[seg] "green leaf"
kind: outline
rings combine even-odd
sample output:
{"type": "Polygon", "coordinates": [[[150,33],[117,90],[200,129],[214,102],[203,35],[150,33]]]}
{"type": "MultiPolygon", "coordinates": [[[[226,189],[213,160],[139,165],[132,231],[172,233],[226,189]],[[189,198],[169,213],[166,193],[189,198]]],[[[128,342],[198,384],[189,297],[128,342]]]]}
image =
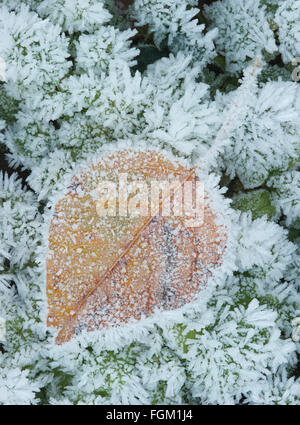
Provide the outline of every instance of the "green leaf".
{"type": "Polygon", "coordinates": [[[169,52],[167,48],[165,46],[163,49],[159,49],[156,47],[152,45],[139,45],[138,47],[140,51],[140,53],[137,59],[138,65],[137,63],[136,69],[142,72],[146,70],[147,66],[155,62],[163,57],[169,56],[169,52]]]}
{"type": "Polygon", "coordinates": [[[240,194],[233,198],[231,206],[234,208],[239,210],[243,212],[251,212],[253,219],[259,218],[265,215],[270,219],[276,215],[276,208],[272,203],[270,197],[270,193],[265,190],[261,189],[242,194],[240,194]]]}

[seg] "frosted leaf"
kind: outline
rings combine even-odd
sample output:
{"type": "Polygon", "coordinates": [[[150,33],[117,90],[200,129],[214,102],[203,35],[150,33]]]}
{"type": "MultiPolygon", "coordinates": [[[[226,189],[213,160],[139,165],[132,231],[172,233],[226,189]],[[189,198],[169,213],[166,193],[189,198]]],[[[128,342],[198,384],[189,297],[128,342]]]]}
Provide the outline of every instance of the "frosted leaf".
{"type": "Polygon", "coordinates": [[[39,389],[38,384],[31,381],[28,377],[29,373],[27,369],[23,371],[17,367],[13,369],[4,369],[1,366],[0,371],[0,404],[11,405],[18,405],[31,404],[35,398],[35,394],[39,389]]]}
{"type": "Polygon", "coordinates": [[[139,52],[136,48],[130,48],[130,43],[129,39],[136,34],[135,30],[120,31],[112,26],[106,26],[99,29],[92,34],[82,34],[79,38],[78,42],[75,43],[76,49],[76,64],[79,72],[86,72],[86,69],[93,70],[99,75],[104,72],[108,72],[110,66],[114,63],[118,68],[119,64],[126,63],[130,66],[137,64],[135,58],[139,52]]]}
{"type": "Polygon", "coordinates": [[[244,307],[230,303],[230,297],[226,300],[226,291],[219,290],[213,296],[209,308],[213,310],[214,314],[207,318],[207,324],[198,319],[198,330],[193,322],[186,327],[182,326],[174,327],[164,334],[167,340],[185,362],[190,378],[191,390],[194,397],[200,399],[202,404],[235,404],[239,402],[243,395],[255,389],[258,381],[271,376],[271,370],[276,371],[279,365],[286,361],[296,348],[290,340],[283,340],[279,338],[280,333],[276,324],[276,314],[254,300],[244,307]]]}
{"type": "Polygon", "coordinates": [[[269,180],[267,184],[273,191],[272,195],[274,202],[277,207],[286,217],[286,222],[288,226],[289,226],[299,219],[300,215],[300,172],[295,170],[281,174],[280,176],[273,177],[269,180]]]}
{"type": "Polygon", "coordinates": [[[92,31],[111,19],[111,14],[105,9],[103,1],[87,0],[45,0],[40,3],[37,8],[38,13],[43,17],[48,17],[53,23],[61,26],[63,30],[72,33],[78,31],[84,32],[85,31],[92,31]]]}
{"type": "Polygon", "coordinates": [[[22,184],[14,172],[9,178],[7,174],[0,173],[0,232],[1,245],[0,260],[2,262],[6,258],[10,260],[10,267],[18,270],[24,267],[31,260],[39,240],[37,229],[39,228],[40,222],[37,207],[37,202],[36,198],[32,192],[22,189],[22,184]]]}
{"type": "MultiPolygon", "coordinates": [[[[92,330],[109,326],[116,326],[154,313],[155,309],[170,310],[178,308],[194,299],[198,292],[205,286],[213,268],[221,263],[226,243],[226,230],[215,223],[216,217],[209,204],[209,194],[206,194],[204,206],[204,223],[199,227],[187,227],[184,217],[158,215],[154,213],[134,217],[130,215],[97,216],[98,212],[95,200],[95,191],[101,181],[117,182],[118,176],[128,172],[128,181],[139,179],[149,183],[153,180],[172,181],[179,179],[181,185],[191,178],[193,171],[185,168],[179,163],[171,162],[161,154],[148,151],[140,152],[132,150],[127,150],[104,156],[98,163],[89,167],[71,180],[66,194],[57,202],[53,218],[50,226],[47,265],[48,325],[57,327],[60,331],[57,342],[62,343],[83,329],[92,330]]],[[[109,192],[112,200],[114,203],[113,192],[109,192]]]]}
{"type": "Polygon", "coordinates": [[[300,396],[300,383],[299,378],[289,377],[286,369],[282,365],[277,374],[270,375],[266,378],[259,379],[256,384],[246,396],[246,403],[257,405],[298,405],[300,396]]]}
{"type": "Polygon", "coordinates": [[[270,27],[265,11],[265,7],[260,0],[223,0],[204,7],[205,15],[211,23],[210,28],[218,28],[218,36],[215,41],[218,52],[226,57],[226,70],[235,73],[241,71],[255,56],[260,55],[264,52],[271,56],[277,49],[273,32],[270,27]]]}
{"type": "Polygon", "coordinates": [[[230,139],[230,145],[226,148],[224,156],[227,172],[231,177],[238,176],[245,188],[256,188],[266,181],[271,172],[287,169],[292,161],[298,157],[299,152],[297,120],[299,116],[296,106],[297,87],[296,83],[281,81],[283,82],[270,82],[265,84],[262,89],[252,88],[240,110],[240,125],[234,130],[230,139]]]}
{"type": "Polygon", "coordinates": [[[287,64],[300,55],[300,0],[287,0],[282,2],[282,4],[277,11],[275,21],[278,26],[278,34],[280,43],[279,48],[284,63],[287,64]]]}
{"type": "Polygon", "coordinates": [[[261,276],[269,280],[278,280],[282,278],[287,267],[292,260],[292,255],[295,250],[295,245],[288,241],[286,233],[280,226],[272,222],[267,222],[264,217],[253,221],[249,219],[246,215],[242,215],[240,220],[240,224],[236,258],[238,268],[241,272],[248,271],[252,276],[259,277],[261,276]]]}
{"type": "Polygon", "coordinates": [[[45,84],[49,84],[53,87],[68,71],[71,65],[65,59],[69,56],[67,38],[62,35],[59,27],[52,24],[46,20],[41,20],[36,13],[30,12],[26,6],[22,5],[17,13],[11,12],[4,6],[0,7],[0,54],[6,62],[7,70],[7,84],[6,89],[11,95],[17,99],[29,90],[39,87],[45,84]]]}
{"type": "Polygon", "coordinates": [[[146,27],[148,34],[153,33],[154,42],[159,48],[165,43],[167,43],[171,52],[175,54],[181,51],[193,55],[193,58],[201,70],[210,62],[215,55],[214,40],[218,34],[216,29],[204,33],[205,25],[199,25],[196,16],[199,12],[197,0],[187,0],[183,1],[173,0],[153,0],[150,2],[146,0],[135,0],[130,8],[130,16],[134,20],[137,27],[146,27]]]}

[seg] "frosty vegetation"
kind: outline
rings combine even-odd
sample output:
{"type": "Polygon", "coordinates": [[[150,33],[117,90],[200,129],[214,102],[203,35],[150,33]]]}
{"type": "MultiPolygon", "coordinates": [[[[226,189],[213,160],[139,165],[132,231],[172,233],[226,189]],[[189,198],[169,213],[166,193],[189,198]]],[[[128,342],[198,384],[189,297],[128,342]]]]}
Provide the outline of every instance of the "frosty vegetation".
{"type": "Polygon", "coordinates": [[[300,56],[300,0],[231,0],[209,1],[200,9],[197,0],[136,0],[124,11],[112,0],[1,0],[0,5],[0,56],[5,64],[5,76],[0,83],[0,147],[11,167],[0,175],[0,316],[6,320],[6,341],[0,341],[0,403],[5,404],[175,404],[300,404],[299,358],[300,339],[292,337],[296,317],[300,317],[300,101],[300,85],[292,80],[292,59],[300,56]],[[214,210],[223,214],[228,234],[227,248],[222,263],[206,288],[195,301],[179,309],[111,329],[82,332],[63,345],[55,345],[57,330],[46,326],[47,305],[45,285],[45,266],[49,223],[58,198],[74,170],[101,157],[107,149],[113,152],[127,147],[156,150],[200,169],[214,210]],[[253,72],[255,57],[262,64],[253,72]]]}

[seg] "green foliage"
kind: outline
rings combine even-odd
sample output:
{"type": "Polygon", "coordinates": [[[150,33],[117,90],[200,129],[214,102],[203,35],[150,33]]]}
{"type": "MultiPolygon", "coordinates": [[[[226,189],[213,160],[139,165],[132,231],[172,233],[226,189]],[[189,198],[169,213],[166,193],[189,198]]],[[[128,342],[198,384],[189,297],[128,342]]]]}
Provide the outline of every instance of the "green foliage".
{"type": "Polygon", "coordinates": [[[261,189],[259,190],[249,191],[249,192],[236,195],[233,199],[231,206],[243,212],[251,212],[253,219],[259,218],[265,215],[270,219],[276,216],[276,209],[272,202],[270,193],[266,190],[261,189]]]}
{"type": "Polygon", "coordinates": [[[169,52],[167,48],[160,49],[153,45],[149,44],[147,45],[139,45],[138,47],[140,52],[137,58],[138,65],[137,63],[136,69],[140,71],[140,72],[144,72],[147,68],[147,66],[155,62],[163,57],[169,56],[169,52]]]}

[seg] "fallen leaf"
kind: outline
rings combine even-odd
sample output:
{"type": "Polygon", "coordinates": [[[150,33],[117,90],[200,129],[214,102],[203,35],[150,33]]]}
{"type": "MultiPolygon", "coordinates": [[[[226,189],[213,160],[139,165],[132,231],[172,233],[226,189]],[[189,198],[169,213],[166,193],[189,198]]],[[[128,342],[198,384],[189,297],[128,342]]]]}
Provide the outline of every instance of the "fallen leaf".
{"type": "MultiPolygon", "coordinates": [[[[148,216],[119,216],[99,216],[95,194],[100,183],[107,181],[117,184],[120,176],[127,174],[128,182],[142,181],[149,185],[154,181],[178,182],[176,190],[181,190],[187,181],[195,181],[197,177],[194,169],[188,169],[178,162],[169,159],[163,154],[152,151],[122,150],[104,155],[96,165],[92,165],[72,178],[66,194],[57,202],[49,230],[49,240],[47,260],[47,289],[48,311],[47,324],[60,330],[55,343],[61,344],[69,340],[74,335],[85,329],[90,331],[103,328],[119,326],[133,319],[137,320],[152,315],[155,309],[169,310],[176,309],[193,300],[206,285],[213,268],[221,264],[227,238],[225,227],[216,224],[216,217],[209,204],[209,194],[205,193],[203,206],[204,212],[204,222],[198,227],[187,226],[186,216],[163,215],[162,210],[170,200],[166,198],[160,200],[148,216]]],[[[116,207],[124,206],[121,202],[117,202],[116,207]]]]}

